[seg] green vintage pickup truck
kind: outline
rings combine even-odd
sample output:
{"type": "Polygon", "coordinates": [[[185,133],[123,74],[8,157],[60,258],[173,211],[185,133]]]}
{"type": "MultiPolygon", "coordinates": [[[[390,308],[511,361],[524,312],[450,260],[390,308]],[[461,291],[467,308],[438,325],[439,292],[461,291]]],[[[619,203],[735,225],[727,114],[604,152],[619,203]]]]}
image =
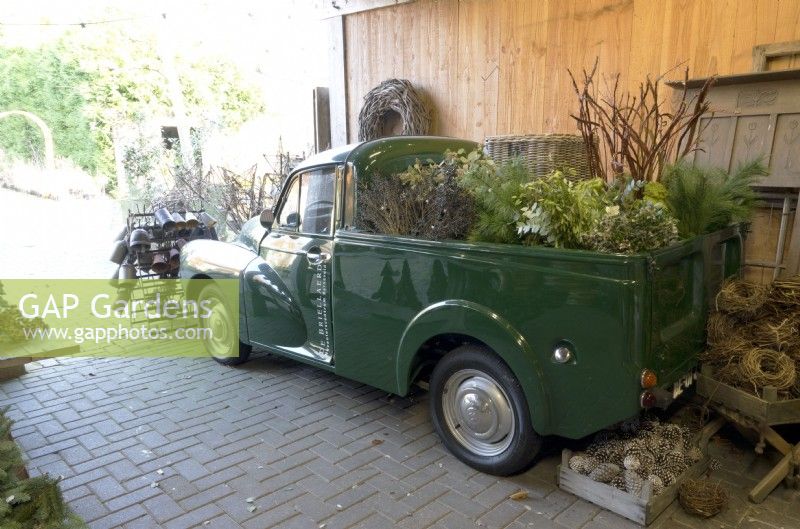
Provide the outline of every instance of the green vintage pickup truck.
{"type": "MultiPolygon", "coordinates": [[[[545,434],[578,438],[635,415],[645,408],[668,404],[674,395],[691,382],[697,354],[703,347],[707,306],[723,278],[737,273],[742,262],[742,235],[737,225],[651,253],[630,256],[540,247],[449,241],[443,242],[363,232],[357,224],[357,180],[377,170],[385,174],[403,170],[418,159],[441,159],[444,150],[473,149],[476,143],[446,138],[398,137],[357,144],[315,155],[291,172],[274,209],[247,223],[233,244],[207,240],[192,241],[182,251],[181,276],[191,289],[194,278],[235,278],[240,280],[240,342],[235,350],[209,343],[209,352],[224,364],[246,362],[253,346],[306,363],[395,394],[406,395],[416,382],[429,385],[431,418],[442,441],[458,458],[477,469],[500,476],[518,472],[533,462],[545,434]]],[[[215,295],[211,285],[200,296],[215,295]]]]}

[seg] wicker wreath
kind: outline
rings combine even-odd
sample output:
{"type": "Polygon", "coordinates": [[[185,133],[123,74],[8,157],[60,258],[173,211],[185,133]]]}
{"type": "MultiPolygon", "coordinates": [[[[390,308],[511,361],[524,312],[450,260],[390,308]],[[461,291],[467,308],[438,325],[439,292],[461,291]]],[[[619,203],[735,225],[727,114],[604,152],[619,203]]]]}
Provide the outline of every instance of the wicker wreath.
{"type": "Polygon", "coordinates": [[[409,81],[402,79],[389,79],[381,83],[366,94],[362,108],[359,114],[359,141],[368,141],[381,138],[387,116],[390,111],[397,113],[401,118],[403,127],[401,135],[423,135],[428,133],[431,122],[431,110],[422,93],[413,86],[409,81]]]}

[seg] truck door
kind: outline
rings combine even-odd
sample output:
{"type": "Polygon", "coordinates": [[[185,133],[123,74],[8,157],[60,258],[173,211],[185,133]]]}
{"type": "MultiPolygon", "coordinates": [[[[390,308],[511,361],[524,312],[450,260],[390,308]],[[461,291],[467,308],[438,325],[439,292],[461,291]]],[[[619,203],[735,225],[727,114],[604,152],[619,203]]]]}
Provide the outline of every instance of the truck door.
{"type": "Polygon", "coordinates": [[[330,293],[336,183],[336,167],[331,165],[306,171],[292,176],[277,208],[274,226],[262,242],[259,259],[255,260],[245,273],[249,336],[251,342],[292,355],[297,355],[328,363],[333,361],[330,293]]]}

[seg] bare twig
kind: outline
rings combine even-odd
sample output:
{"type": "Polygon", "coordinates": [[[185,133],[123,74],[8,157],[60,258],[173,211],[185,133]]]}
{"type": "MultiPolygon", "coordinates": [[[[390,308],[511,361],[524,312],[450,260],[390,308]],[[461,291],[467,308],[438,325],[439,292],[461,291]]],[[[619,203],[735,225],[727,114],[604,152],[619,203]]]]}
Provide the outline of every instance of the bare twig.
{"type": "MultiPolygon", "coordinates": [[[[597,71],[598,61],[596,60],[591,72],[583,71],[583,79],[580,86],[572,72],[568,70],[578,101],[578,113],[571,115],[577,122],[588,152],[590,176],[611,180],[628,171],[634,180],[649,181],[658,181],[665,165],[696,150],[700,117],[710,109],[706,99],[714,78],[708,79],[699,91],[691,97],[685,86],[671,112],[666,110],[659,92],[661,82],[666,74],[652,78],[648,76],[639,86],[638,95],[620,91],[620,74],[604,80],[606,95],[598,95],[594,79],[597,71]]],[[[688,68],[684,76],[688,81],[688,68]]]]}

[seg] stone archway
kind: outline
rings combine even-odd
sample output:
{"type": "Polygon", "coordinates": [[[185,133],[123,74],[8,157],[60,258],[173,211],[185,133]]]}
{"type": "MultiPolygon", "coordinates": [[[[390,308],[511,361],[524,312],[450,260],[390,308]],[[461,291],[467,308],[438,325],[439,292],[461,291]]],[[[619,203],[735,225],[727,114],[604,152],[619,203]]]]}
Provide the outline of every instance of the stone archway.
{"type": "Polygon", "coordinates": [[[48,170],[52,170],[54,167],[54,146],[52,134],[49,127],[47,125],[43,120],[31,112],[20,110],[12,110],[0,112],[0,119],[14,115],[19,115],[27,118],[39,127],[43,136],[45,151],[45,166],[48,170]]]}

